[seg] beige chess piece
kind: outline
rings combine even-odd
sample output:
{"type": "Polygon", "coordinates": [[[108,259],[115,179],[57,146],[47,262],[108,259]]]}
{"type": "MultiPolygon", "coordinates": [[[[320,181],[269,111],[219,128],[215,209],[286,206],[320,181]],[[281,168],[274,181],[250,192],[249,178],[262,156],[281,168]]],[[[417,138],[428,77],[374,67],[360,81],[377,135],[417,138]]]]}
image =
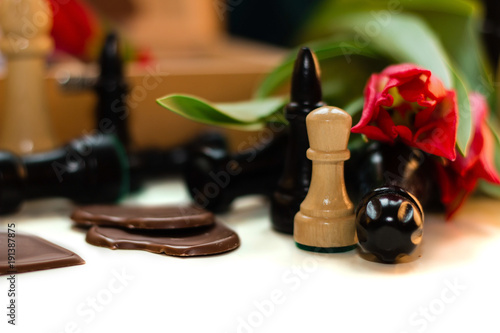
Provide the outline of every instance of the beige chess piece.
{"type": "Polygon", "coordinates": [[[3,115],[0,126],[0,149],[6,149],[19,154],[23,154],[55,148],[56,144],[52,136],[51,124],[49,116],[44,78],[45,77],[46,57],[52,51],[53,43],[49,34],[52,24],[52,13],[46,0],[1,0],[0,5],[0,25],[2,29],[3,35],[0,41],[0,48],[7,60],[7,73],[5,81],[5,89],[3,93],[2,110],[3,115]]]}
{"type": "Polygon", "coordinates": [[[350,158],[350,153],[347,147],[352,121],[351,116],[339,108],[326,106],[315,109],[307,116],[306,121],[310,147],[307,151],[307,156],[313,163],[311,184],[307,195],[294,219],[294,238],[298,248],[318,252],[343,252],[355,248],[357,241],[355,226],[355,217],[352,204],[346,191],[344,180],[344,161],[350,158]]]}

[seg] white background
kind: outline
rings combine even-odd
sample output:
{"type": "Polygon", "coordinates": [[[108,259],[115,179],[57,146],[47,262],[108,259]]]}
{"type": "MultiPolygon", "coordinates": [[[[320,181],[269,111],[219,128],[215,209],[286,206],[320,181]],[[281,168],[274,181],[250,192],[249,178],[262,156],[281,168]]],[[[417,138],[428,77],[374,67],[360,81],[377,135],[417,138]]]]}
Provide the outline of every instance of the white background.
{"type": "MultiPolygon", "coordinates": [[[[86,261],[85,265],[22,274],[18,274],[17,325],[13,327],[7,324],[7,276],[0,277],[0,332],[78,332],[370,332],[500,332],[500,213],[499,202],[488,199],[472,199],[451,223],[446,223],[441,216],[426,216],[424,238],[420,258],[405,264],[385,265],[362,259],[356,251],[340,254],[315,254],[297,249],[291,237],[271,230],[267,203],[258,198],[238,200],[234,211],[219,217],[238,233],[242,243],[240,248],[227,254],[201,258],[176,258],[139,251],[111,250],[86,244],[84,232],[73,229],[69,215],[74,208],[63,200],[49,200],[32,202],[25,205],[19,214],[1,218],[0,227],[4,231],[9,223],[16,223],[17,231],[35,234],[77,253],[86,261]],[[115,277],[124,274],[125,281],[115,277]]],[[[170,180],[152,185],[125,202],[148,205],[168,203],[188,203],[189,199],[180,181],[170,180]]]]}

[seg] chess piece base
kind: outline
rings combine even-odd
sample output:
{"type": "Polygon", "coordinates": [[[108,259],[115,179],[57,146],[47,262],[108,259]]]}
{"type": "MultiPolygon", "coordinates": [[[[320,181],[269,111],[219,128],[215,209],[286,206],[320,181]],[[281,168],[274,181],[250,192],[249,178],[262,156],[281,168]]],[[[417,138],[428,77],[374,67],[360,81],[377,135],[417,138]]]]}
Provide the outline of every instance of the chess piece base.
{"type": "Polygon", "coordinates": [[[342,247],[334,247],[324,248],[304,245],[296,242],[296,246],[300,249],[312,252],[325,253],[341,253],[350,251],[355,249],[357,246],[356,244],[348,246],[342,247]]]}
{"type": "Polygon", "coordinates": [[[311,251],[318,252],[344,252],[355,247],[357,243],[356,231],[354,225],[355,216],[352,214],[346,216],[333,218],[320,218],[307,216],[298,211],[294,221],[294,239],[299,247],[311,251]],[[322,249],[326,251],[321,251],[322,249]]]}

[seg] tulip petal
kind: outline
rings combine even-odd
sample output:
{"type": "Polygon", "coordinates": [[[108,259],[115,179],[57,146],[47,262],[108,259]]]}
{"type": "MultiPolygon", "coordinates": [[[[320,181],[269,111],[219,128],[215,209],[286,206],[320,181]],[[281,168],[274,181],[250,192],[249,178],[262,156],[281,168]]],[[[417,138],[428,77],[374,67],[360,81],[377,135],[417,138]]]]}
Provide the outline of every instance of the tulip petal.
{"type": "Polygon", "coordinates": [[[372,74],[365,88],[365,103],[360,121],[352,128],[352,132],[365,134],[369,139],[393,142],[399,136],[402,141],[409,146],[420,148],[426,152],[454,160],[456,156],[455,148],[458,119],[458,109],[454,92],[446,90],[440,80],[432,75],[430,71],[411,64],[400,64],[387,67],[379,74],[372,74]]]}

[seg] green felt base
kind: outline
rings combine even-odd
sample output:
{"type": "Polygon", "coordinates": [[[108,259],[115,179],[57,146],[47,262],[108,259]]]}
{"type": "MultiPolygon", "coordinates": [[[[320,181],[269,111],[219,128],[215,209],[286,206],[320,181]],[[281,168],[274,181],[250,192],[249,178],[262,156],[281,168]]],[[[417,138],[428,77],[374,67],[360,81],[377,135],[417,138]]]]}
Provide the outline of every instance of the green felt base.
{"type": "Polygon", "coordinates": [[[350,251],[356,248],[357,246],[356,244],[348,246],[342,247],[330,247],[326,248],[310,246],[301,244],[296,242],[297,243],[295,243],[297,247],[303,250],[314,252],[323,253],[340,253],[350,251]]]}

